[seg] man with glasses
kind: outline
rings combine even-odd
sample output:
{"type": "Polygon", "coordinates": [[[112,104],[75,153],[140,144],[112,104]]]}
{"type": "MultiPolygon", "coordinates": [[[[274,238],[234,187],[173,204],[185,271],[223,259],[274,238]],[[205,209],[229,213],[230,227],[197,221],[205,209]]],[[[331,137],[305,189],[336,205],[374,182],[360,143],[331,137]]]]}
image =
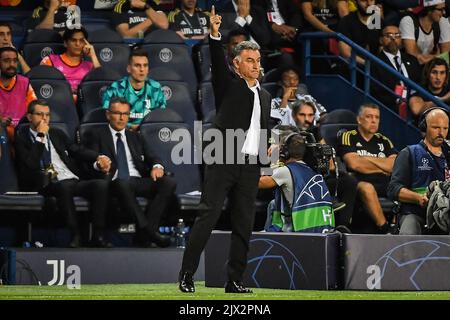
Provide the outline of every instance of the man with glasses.
{"type": "MultiPolygon", "coordinates": [[[[399,74],[416,82],[420,82],[420,66],[416,58],[413,56],[401,51],[402,44],[401,39],[401,35],[398,27],[394,25],[384,25],[380,38],[381,51],[378,55],[378,58],[394,69],[399,74]]],[[[404,101],[398,97],[403,95],[405,99],[409,92],[405,84],[394,75],[388,72],[377,64],[372,65],[372,73],[373,77],[384,84],[390,90],[386,89],[372,81],[372,95],[386,106],[399,113],[399,108],[404,101]]]]}
{"type": "MultiPolygon", "coordinates": [[[[126,129],[130,115],[130,103],[123,98],[113,97],[110,101],[109,107],[106,113],[109,125],[98,130],[86,143],[87,147],[111,159],[111,166],[106,173],[108,178],[112,180],[111,185],[112,194],[119,199],[119,204],[122,210],[135,218],[138,226],[137,235],[141,243],[147,247],[152,242],[161,247],[166,247],[170,245],[170,237],[158,233],[159,223],[172,197],[176,187],[175,181],[171,178],[164,175],[164,168],[161,161],[142,137],[140,133],[126,129]],[[145,212],[140,208],[135,196],[145,197],[150,201],[145,212]]],[[[105,172],[99,168],[95,167],[98,177],[105,177],[105,172]]]]}
{"type": "Polygon", "coordinates": [[[128,64],[127,68],[128,76],[114,82],[110,85],[104,93],[102,99],[102,108],[108,109],[112,97],[123,97],[131,104],[130,116],[128,120],[128,127],[133,130],[137,130],[138,127],[143,118],[154,109],[162,108],[166,108],[167,104],[163,91],[162,91],[160,83],[149,78],[149,60],[148,53],[142,49],[138,49],[131,52],[128,60],[128,64]]]}
{"type": "Polygon", "coordinates": [[[401,19],[399,28],[401,32],[401,36],[405,50],[409,54],[415,56],[421,65],[425,64],[434,58],[439,52],[439,47],[440,31],[439,22],[445,12],[445,0],[424,0],[422,8],[421,6],[417,15],[412,14],[406,16],[401,19]]]}
{"type": "Polygon", "coordinates": [[[36,96],[33,89],[30,84],[29,79],[17,73],[19,61],[17,51],[14,47],[0,47],[0,120],[2,125],[11,127],[11,128],[15,127],[21,118],[26,114],[27,106],[31,101],[36,100],[36,96]]]}
{"type": "Polygon", "coordinates": [[[61,130],[50,126],[50,107],[45,100],[34,100],[28,105],[27,117],[31,125],[19,127],[15,135],[16,160],[19,176],[19,184],[22,191],[35,191],[47,196],[55,197],[60,214],[65,216],[66,224],[70,230],[72,235],[69,247],[75,248],[81,246],[81,235],[77,220],[73,196],[84,196],[90,201],[94,230],[94,236],[89,245],[97,247],[112,247],[109,243],[105,241],[104,236],[105,219],[107,207],[108,181],[104,179],[90,180],[83,180],[87,175],[81,170],[80,163],[85,162],[89,167],[95,164],[102,170],[107,170],[111,164],[109,159],[70,141],[69,137],[61,130]]]}

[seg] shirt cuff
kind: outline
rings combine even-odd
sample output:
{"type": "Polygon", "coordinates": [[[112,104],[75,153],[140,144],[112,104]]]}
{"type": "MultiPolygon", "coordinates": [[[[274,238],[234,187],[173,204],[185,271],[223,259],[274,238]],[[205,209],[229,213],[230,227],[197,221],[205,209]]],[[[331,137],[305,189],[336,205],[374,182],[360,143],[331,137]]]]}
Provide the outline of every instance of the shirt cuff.
{"type": "Polygon", "coordinates": [[[153,165],[153,168],[158,168],[164,170],[164,166],[163,166],[160,164],[157,164],[153,165]]]}
{"type": "Polygon", "coordinates": [[[239,16],[235,19],[235,23],[236,23],[242,27],[244,27],[247,22],[246,18],[244,18],[240,16],[239,16]]]}
{"type": "Polygon", "coordinates": [[[219,31],[219,36],[217,37],[215,37],[211,34],[210,33],[210,38],[214,40],[219,41],[221,40],[221,34],[219,31]]]}

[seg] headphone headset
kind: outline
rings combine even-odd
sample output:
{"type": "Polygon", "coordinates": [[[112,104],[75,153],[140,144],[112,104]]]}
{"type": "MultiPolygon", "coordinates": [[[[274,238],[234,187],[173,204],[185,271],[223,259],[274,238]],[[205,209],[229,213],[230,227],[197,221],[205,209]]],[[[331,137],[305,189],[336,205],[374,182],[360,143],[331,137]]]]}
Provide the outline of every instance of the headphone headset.
{"type": "Polygon", "coordinates": [[[284,141],[280,148],[279,154],[280,158],[284,159],[285,160],[289,159],[291,155],[290,154],[288,146],[289,144],[289,140],[294,136],[299,135],[298,133],[294,132],[292,132],[284,138],[284,141]]]}
{"type": "Polygon", "coordinates": [[[429,113],[434,110],[440,110],[444,111],[447,115],[448,117],[448,112],[446,109],[439,107],[433,107],[431,108],[426,110],[420,115],[419,120],[418,127],[421,132],[425,133],[427,129],[427,122],[426,120],[429,113]]]}

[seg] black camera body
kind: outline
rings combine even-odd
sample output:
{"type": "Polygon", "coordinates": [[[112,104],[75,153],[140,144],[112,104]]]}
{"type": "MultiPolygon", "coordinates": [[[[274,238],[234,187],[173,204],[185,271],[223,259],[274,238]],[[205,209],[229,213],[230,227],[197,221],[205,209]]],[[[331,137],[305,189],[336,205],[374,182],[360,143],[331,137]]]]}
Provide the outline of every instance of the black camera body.
{"type": "Polygon", "coordinates": [[[334,150],[330,145],[317,143],[314,136],[311,132],[304,131],[300,131],[299,134],[305,137],[306,143],[306,147],[305,154],[303,160],[309,167],[318,173],[324,176],[330,173],[329,165],[330,167],[330,161],[334,156],[334,150]]]}

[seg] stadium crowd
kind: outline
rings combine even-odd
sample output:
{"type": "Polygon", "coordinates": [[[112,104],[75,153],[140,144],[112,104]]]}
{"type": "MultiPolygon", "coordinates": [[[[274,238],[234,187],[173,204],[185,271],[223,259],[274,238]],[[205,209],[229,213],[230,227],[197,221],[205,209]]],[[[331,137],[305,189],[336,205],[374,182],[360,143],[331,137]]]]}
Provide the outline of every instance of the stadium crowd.
{"type": "MultiPolygon", "coordinates": [[[[170,173],[170,154],[142,129],[144,125],[158,127],[151,134],[156,135],[171,122],[181,123],[192,132],[195,119],[214,124],[215,109],[209,55],[210,8],[200,8],[195,0],[177,0],[170,12],[155,0],[120,0],[107,12],[111,18],[108,24],[98,27],[89,16],[100,17],[106,13],[72,11],[76,1],[44,0],[24,21],[0,20],[0,151],[1,174],[17,175],[20,191],[34,192],[56,199],[56,203],[71,234],[70,248],[83,245],[73,196],[83,196],[90,200],[94,232],[88,244],[99,247],[112,247],[103,230],[108,226],[109,208],[114,198],[129,221],[136,222],[137,243],[146,247],[153,243],[163,248],[171,244],[169,238],[158,231],[163,223],[172,223],[178,219],[168,209],[184,178],[170,173]],[[136,196],[143,197],[149,201],[143,210],[136,196]],[[6,167],[6,153],[11,153],[13,167],[6,167]],[[17,25],[24,28],[18,34],[17,25]]],[[[302,44],[297,38],[304,32],[339,32],[383,61],[397,73],[419,84],[432,95],[445,103],[449,102],[450,0],[231,0],[216,12],[222,16],[221,35],[229,72],[234,73],[235,46],[248,39],[259,44],[261,56],[260,86],[272,94],[270,124],[296,127],[301,131],[312,132],[317,142],[330,143],[321,133],[320,127],[335,108],[322,105],[320,99],[312,96],[301,78],[303,65],[302,44]],[[380,24],[376,29],[371,26],[378,14],[380,24]]],[[[338,162],[330,165],[330,174],[325,180],[337,203],[344,203],[345,207],[334,206],[336,226],[348,232],[423,234],[427,202],[426,187],[432,180],[444,180],[450,176],[447,157],[448,114],[397,78],[374,65],[371,75],[385,86],[372,83],[370,93],[380,104],[364,103],[354,117],[354,126],[339,136],[336,146],[338,162]],[[388,137],[380,131],[380,108],[387,108],[416,124],[423,134],[424,140],[399,152],[388,137]],[[383,208],[380,198],[398,201],[400,214],[383,208]],[[336,165],[342,170],[338,179],[332,176],[336,165]],[[422,170],[425,165],[417,154],[426,157],[428,167],[422,170]]],[[[312,54],[339,55],[346,59],[352,58],[352,47],[343,41],[313,39],[312,54]]],[[[349,75],[347,65],[312,58],[312,72],[349,75]]],[[[286,172],[282,170],[268,185],[282,187],[286,172]]],[[[0,184],[2,193],[16,190],[11,186],[0,184]]],[[[364,68],[366,59],[356,56],[356,64],[364,68]]],[[[272,200],[274,195],[264,196],[261,190],[261,199],[272,200]]]]}

